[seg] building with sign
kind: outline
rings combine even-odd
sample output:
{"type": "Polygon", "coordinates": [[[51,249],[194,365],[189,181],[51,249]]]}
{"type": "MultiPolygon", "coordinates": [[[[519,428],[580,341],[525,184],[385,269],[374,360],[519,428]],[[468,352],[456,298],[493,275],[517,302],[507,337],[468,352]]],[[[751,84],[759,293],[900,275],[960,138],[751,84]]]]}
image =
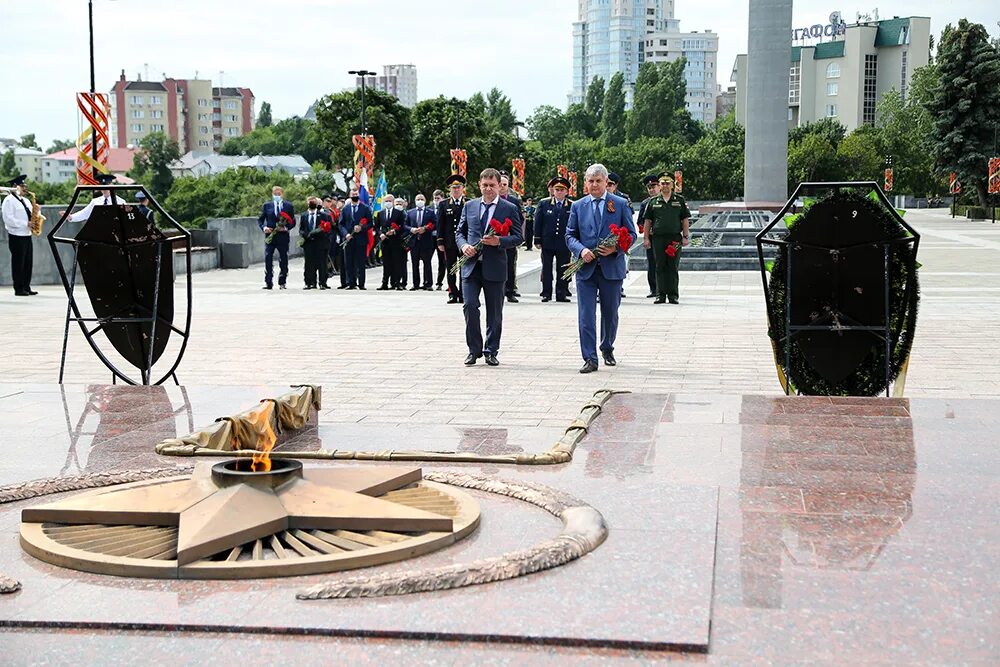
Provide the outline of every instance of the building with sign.
{"type": "MultiPolygon", "coordinates": [[[[793,45],[790,55],[789,71],[788,118],[791,127],[799,126],[825,118],[835,118],[850,131],[864,124],[873,124],[876,119],[876,106],[881,97],[894,88],[906,99],[914,70],[928,64],[930,57],[930,19],[926,17],[895,17],[887,20],[864,21],[850,25],[836,24],[801,27],[796,41],[812,40],[816,32],[829,41],[793,45]]],[[[736,120],[746,125],[747,55],[737,56],[732,76],[736,89],[736,120]]]]}

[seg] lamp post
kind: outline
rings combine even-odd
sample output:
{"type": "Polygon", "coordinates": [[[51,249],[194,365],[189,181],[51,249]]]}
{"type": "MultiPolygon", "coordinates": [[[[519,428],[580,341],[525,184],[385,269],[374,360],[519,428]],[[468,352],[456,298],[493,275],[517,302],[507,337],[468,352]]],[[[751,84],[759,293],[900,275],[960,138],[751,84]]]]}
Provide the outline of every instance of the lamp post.
{"type": "Polygon", "coordinates": [[[365,114],[365,101],[366,77],[370,76],[374,76],[376,72],[364,69],[360,70],[352,70],[347,73],[361,77],[361,134],[366,136],[367,132],[365,114]]]}
{"type": "MultiPolygon", "coordinates": [[[[96,94],[95,69],[94,46],[93,11],[93,0],[88,0],[89,49],[90,67],[90,91],[92,100],[96,94]]],[[[95,165],[92,169],[92,176],[96,179],[99,173],[97,167],[98,150],[96,132],[91,137],[92,157],[95,165]]]]}

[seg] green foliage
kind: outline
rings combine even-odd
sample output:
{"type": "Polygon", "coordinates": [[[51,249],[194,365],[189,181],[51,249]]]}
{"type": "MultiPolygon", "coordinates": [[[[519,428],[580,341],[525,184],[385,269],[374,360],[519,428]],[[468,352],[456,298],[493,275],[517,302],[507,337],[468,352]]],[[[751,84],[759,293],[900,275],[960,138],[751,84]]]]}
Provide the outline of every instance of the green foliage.
{"type": "Polygon", "coordinates": [[[836,118],[823,118],[823,119],[789,129],[789,145],[800,142],[809,135],[818,135],[824,139],[836,149],[844,138],[846,133],[846,129],[836,118]]]}
{"type": "Polygon", "coordinates": [[[486,108],[485,113],[487,121],[491,124],[492,128],[506,132],[512,131],[518,122],[509,98],[501,92],[498,88],[494,87],[489,92],[486,97],[486,108]]]}
{"type": "MultiPolygon", "coordinates": [[[[391,170],[409,170],[411,165],[412,125],[410,110],[402,106],[395,97],[377,90],[371,89],[366,92],[366,125],[376,138],[376,164],[386,164],[391,170]]],[[[326,95],[317,101],[315,110],[317,118],[314,137],[327,152],[325,159],[336,168],[352,166],[354,157],[353,135],[360,134],[361,90],[354,90],[326,95]]]]}
{"type": "Polygon", "coordinates": [[[633,140],[642,137],[666,137],[681,129],[686,129],[690,118],[685,108],[686,84],[684,78],[686,59],[682,58],[668,63],[644,63],[640,67],[635,85],[633,107],[627,118],[626,133],[628,139],[633,140]]]}
{"type": "MultiPolygon", "coordinates": [[[[733,199],[741,195],[743,190],[744,162],[744,128],[735,121],[735,112],[731,112],[726,116],[719,118],[700,139],[685,149],[683,153],[684,173],[684,195],[692,199],[733,199]]],[[[672,161],[663,166],[670,171],[676,166],[672,161]]]]}
{"type": "Polygon", "coordinates": [[[842,175],[845,180],[858,181],[878,181],[884,165],[884,155],[880,150],[879,136],[875,129],[868,125],[860,127],[842,140],[836,149],[836,158],[840,165],[842,175]]]}
{"type": "Polygon", "coordinates": [[[76,184],[75,180],[70,180],[59,183],[45,183],[29,181],[26,184],[29,190],[35,194],[37,202],[41,205],[55,205],[60,204],[65,205],[69,203],[75,190],[76,184]]]}
{"type": "Polygon", "coordinates": [[[788,163],[789,191],[793,190],[797,184],[802,182],[835,181],[840,179],[839,167],[836,150],[827,137],[820,133],[807,134],[800,140],[789,146],[788,163]]]}
{"type": "Polygon", "coordinates": [[[7,150],[0,159],[0,179],[6,181],[18,175],[13,149],[7,150]]]}
{"type": "Polygon", "coordinates": [[[309,163],[320,161],[327,165],[329,158],[329,151],[318,134],[315,122],[298,117],[293,117],[269,126],[259,126],[248,134],[230,139],[223,144],[220,153],[224,155],[300,155],[309,163]]]}
{"type": "Polygon", "coordinates": [[[272,108],[270,103],[265,101],[262,104],[257,118],[256,127],[259,128],[269,127],[273,124],[272,113],[272,108]]]}
{"type": "Polygon", "coordinates": [[[584,105],[579,103],[574,103],[569,106],[565,115],[567,127],[567,135],[573,136],[577,138],[597,138],[597,127],[594,117],[588,113],[584,105]]]}
{"type": "Polygon", "coordinates": [[[996,128],[1000,123],[1000,49],[991,41],[985,27],[962,19],[956,27],[947,24],[940,39],[936,58],[937,81],[929,95],[930,99],[926,106],[931,116],[933,128],[931,135],[938,170],[942,172],[955,171],[964,185],[977,193],[980,205],[987,206],[986,184],[988,149],[992,144],[996,128]]]}
{"type": "Polygon", "coordinates": [[[904,102],[898,92],[893,89],[886,93],[878,103],[876,125],[879,149],[883,154],[892,156],[894,173],[894,191],[912,193],[916,195],[935,194],[939,189],[938,179],[933,176],[933,119],[925,107],[915,102],[913,95],[908,102],[904,102]]]}
{"type": "Polygon", "coordinates": [[[128,173],[129,177],[148,188],[152,195],[158,199],[165,198],[170,192],[174,178],[168,166],[180,157],[178,143],[161,132],[154,132],[140,139],[139,151],[136,155],[133,167],[128,173]]]}
{"type": "Polygon", "coordinates": [[[297,182],[288,174],[281,170],[267,174],[252,169],[226,170],[216,175],[205,177],[184,177],[176,179],[168,197],[162,203],[169,213],[182,224],[188,227],[201,228],[208,219],[230,217],[250,216],[255,217],[259,214],[262,204],[271,198],[271,188],[277,184],[285,189],[285,198],[293,203],[296,211],[304,210],[306,196],[319,194],[317,186],[307,180],[297,182]]]}
{"type": "Polygon", "coordinates": [[[568,133],[567,119],[561,110],[549,105],[544,105],[536,108],[533,114],[527,118],[526,123],[532,138],[546,146],[553,146],[564,140],[568,133]]]}
{"type": "Polygon", "coordinates": [[[604,144],[608,146],[620,145],[625,139],[626,97],[624,90],[624,76],[618,71],[610,79],[604,98],[600,124],[601,138],[604,144]]]}
{"type": "Polygon", "coordinates": [[[37,143],[36,139],[36,135],[32,133],[33,134],[27,134],[22,136],[18,142],[21,147],[31,149],[41,150],[41,147],[37,143]]]}
{"type": "Polygon", "coordinates": [[[70,139],[64,140],[55,139],[46,152],[49,154],[62,151],[76,146],[75,141],[70,139]]]}

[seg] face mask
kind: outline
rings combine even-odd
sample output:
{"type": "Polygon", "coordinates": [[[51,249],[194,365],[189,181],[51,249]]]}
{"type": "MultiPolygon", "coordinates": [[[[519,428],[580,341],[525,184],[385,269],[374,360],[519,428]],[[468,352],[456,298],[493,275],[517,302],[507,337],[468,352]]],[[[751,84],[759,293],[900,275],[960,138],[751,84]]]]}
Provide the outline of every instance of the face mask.
{"type": "Polygon", "coordinates": [[[421,200],[417,200],[416,203],[416,207],[419,208],[423,208],[425,205],[425,201],[421,200]]]}
{"type": "Polygon", "coordinates": [[[359,200],[359,195],[354,195],[350,197],[350,198],[352,202],[358,202],[359,200]]]}
{"type": "Polygon", "coordinates": [[[398,204],[395,204],[394,208],[401,210],[403,209],[403,205],[400,203],[396,203],[398,204]]]}
{"type": "Polygon", "coordinates": [[[317,208],[316,204],[314,203],[310,203],[308,207],[309,209],[314,210],[317,208]]]}

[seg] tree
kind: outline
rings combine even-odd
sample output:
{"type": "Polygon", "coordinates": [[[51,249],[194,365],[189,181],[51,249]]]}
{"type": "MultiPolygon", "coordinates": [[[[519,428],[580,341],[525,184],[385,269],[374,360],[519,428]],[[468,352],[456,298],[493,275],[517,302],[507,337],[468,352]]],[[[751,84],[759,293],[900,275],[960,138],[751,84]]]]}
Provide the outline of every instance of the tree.
{"type": "Polygon", "coordinates": [[[30,149],[41,150],[40,146],[37,143],[35,134],[27,134],[22,136],[18,142],[21,147],[30,149]]]}
{"type": "Polygon", "coordinates": [[[276,125],[257,128],[245,135],[226,140],[219,153],[226,155],[300,155],[309,162],[322,161],[326,163],[330,153],[316,133],[316,123],[296,116],[280,121],[276,125]]]}
{"type": "Polygon", "coordinates": [[[1000,50],[991,41],[984,26],[961,19],[956,29],[950,24],[945,27],[939,43],[936,60],[939,77],[927,108],[933,120],[932,140],[936,157],[935,167],[942,172],[955,171],[966,187],[975,190],[982,206],[987,207],[986,181],[988,160],[987,149],[991,146],[996,129],[1000,123],[1000,50]]]}
{"type": "Polygon", "coordinates": [[[488,120],[497,129],[511,133],[518,121],[514,112],[510,99],[494,86],[489,92],[486,97],[486,116],[488,120]]]}
{"type": "MultiPolygon", "coordinates": [[[[366,91],[366,124],[376,139],[376,163],[409,169],[412,144],[412,123],[410,110],[402,106],[396,97],[374,89],[366,91]]],[[[326,95],[317,102],[314,138],[327,152],[325,158],[334,167],[352,165],[354,157],[353,136],[360,133],[361,90],[355,90],[326,95]]]]}
{"type": "Polygon", "coordinates": [[[621,144],[625,139],[625,109],[626,97],[624,91],[624,75],[620,72],[616,72],[611,78],[604,97],[600,125],[600,135],[604,145],[613,146],[621,144]]]}
{"type": "Polygon", "coordinates": [[[846,127],[834,118],[825,118],[789,129],[788,141],[789,145],[800,142],[808,135],[813,134],[820,136],[836,148],[846,135],[846,127]]]}
{"type": "Polygon", "coordinates": [[[668,63],[644,63],[640,68],[635,85],[633,107],[627,118],[626,134],[630,141],[641,137],[666,137],[681,129],[688,130],[686,118],[691,119],[685,109],[686,87],[684,76],[686,58],[681,58],[668,63]]]}
{"type": "Polygon", "coordinates": [[[568,126],[566,118],[562,111],[552,106],[544,105],[536,108],[533,114],[527,118],[526,123],[532,138],[545,146],[554,146],[562,142],[568,133],[568,126]]]}
{"type": "MultiPolygon", "coordinates": [[[[718,118],[702,137],[683,152],[684,174],[684,194],[690,198],[705,199],[733,199],[742,193],[743,185],[744,145],[745,140],[744,129],[735,119],[735,112],[731,111],[728,115],[718,118]]],[[[671,170],[674,164],[668,163],[663,165],[664,170],[671,170]]]]}
{"type": "Polygon", "coordinates": [[[128,172],[129,176],[149,189],[152,195],[160,200],[165,199],[170,192],[175,178],[170,170],[170,164],[180,157],[178,142],[170,138],[162,132],[154,132],[142,138],[139,144],[139,150],[136,155],[132,169],[128,172]]]}
{"type": "Polygon", "coordinates": [[[894,190],[919,196],[936,193],[939,187],[938,182],[934,175],[933,119],[925,108],[914,101],[915,97],[911,95],[909,102],[904,102],[897,90],[891,89],[879,101],[876,111],[877,144],[882,156],[889,155],[893,157],[894,179],[894,190]]]}
{"type": "Polygon", "coordinates": [[[836,149],[825,136],[819,133],[811,133],[789,147],[788,163],[789,191],[793,190],[799,182],[833,181],[839,180],[839,172],[836,149]]]}
{"type": "Polygon", "coordinates": [[[75,147],[75,143],[72,139],[62,140],[56,139],[48,149],[46,153],[51,154],[75,147]]]}
{"type": "Polygon", "coordinates": [[[877,130],[869,125],[862,125],[842,140],[836,150],[837,160],[845,180],[860,181],[878,180],[884,164],[884,153],[880,147],[880,142],[877,130]]]}
{"type": "Polygon", "coordinates": [[[13,149],[8,149],[0,159],[0,177],[4,180],[9,180],[18,175],[13,149]]]}
{"type": "Polygon", "coordinates": [[[580,138],[597,138],[597,129],[594,118],[586,111],[585,106],[581,103],[576,103],[569,105],[565,116],[568,134],[580,138]]]}
{"type": "Polygon", "coordinates": [[[271,104],[266,101],[262,103],[258,116],[256,126],[257,128],[270,127],[272,124],[272,111],[271,104]]]}
{"type": "Polygon", "coordinates": [[[587,89],[584,101],[584,109],[590,116],[595,127],[596,128],[601,118],[605,99],[605,81],[602,77],[594,76],[592,81],[587,89]]]}

